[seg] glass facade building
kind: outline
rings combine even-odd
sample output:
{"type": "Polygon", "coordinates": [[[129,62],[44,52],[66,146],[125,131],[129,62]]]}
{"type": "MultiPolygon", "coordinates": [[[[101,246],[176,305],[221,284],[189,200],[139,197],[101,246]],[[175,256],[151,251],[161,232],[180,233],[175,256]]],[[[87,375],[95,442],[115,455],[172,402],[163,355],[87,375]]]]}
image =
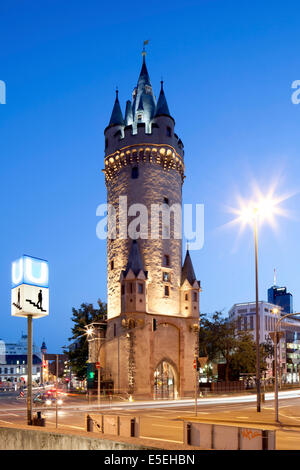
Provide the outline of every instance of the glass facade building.
{"type": "Polygon", "coordinates": [[[281,307],[283,312],[286,313],[293,313],[293,298],[292,294],[288,293],[286,287],[282,287],[272,286],[272,287],[268,289],[268,302],[277,305],[281,307]]]}

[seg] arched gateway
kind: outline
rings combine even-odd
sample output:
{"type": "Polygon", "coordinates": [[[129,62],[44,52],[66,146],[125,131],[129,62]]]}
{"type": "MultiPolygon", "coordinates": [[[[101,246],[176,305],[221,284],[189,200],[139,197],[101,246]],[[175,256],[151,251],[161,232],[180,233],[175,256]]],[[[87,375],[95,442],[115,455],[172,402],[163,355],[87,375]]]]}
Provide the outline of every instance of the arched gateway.
{"type": "Polygon", "coordinates": [[[170,363],[163,359],[158,365],[154,372],[154,399],[173,399],[177,398],[178,394],[178,388],[177,390],[178,385],[177,376],[175,369],[170,363]]]}

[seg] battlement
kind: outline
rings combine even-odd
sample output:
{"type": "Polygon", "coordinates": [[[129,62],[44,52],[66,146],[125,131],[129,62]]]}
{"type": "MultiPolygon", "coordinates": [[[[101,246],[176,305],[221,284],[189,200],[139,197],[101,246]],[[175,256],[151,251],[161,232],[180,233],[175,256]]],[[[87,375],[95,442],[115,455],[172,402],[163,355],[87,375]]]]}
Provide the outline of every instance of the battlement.
{"type": "Polygon", "coordinates": [[[174,120],[167,116],[161,115],[152,120],[150,123],[140,122],[125,126],[120,124],[108,127],[104,130],[105,136],[105,156],[106,158],[126,147],[140,145],[140,143],[147,144],[166,145],[172,148],[182,161],[184,157],[184,147],[182,141],[174,132],[174,120]]]}
{"type": "Polygon", "coordinates": [[[105,174],[105,181],[106,185],[117,175],[121,168],[130,165],[135,166],[141,163],[147,163],[160,165],[164,171],[174,170],[179,172],[183,181],[185,177],[184,174],[185,169],[183,159],[172,146],[165,144],[150,144],[146,142],[144,143],[140,143],[134,146],[123,147],[105,158],[105,167],[103,171],[105,174]]]}

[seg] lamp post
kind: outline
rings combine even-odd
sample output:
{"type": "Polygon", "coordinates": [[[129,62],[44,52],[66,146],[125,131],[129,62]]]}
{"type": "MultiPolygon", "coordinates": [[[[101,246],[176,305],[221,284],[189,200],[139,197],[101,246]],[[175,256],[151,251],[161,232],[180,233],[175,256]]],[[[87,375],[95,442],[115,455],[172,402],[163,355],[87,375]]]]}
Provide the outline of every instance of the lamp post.
{"type": "Polygon", "coordinates": [[[256,374],[257,396],[257,412],[261,412],[261,392],[260,369],[260,322],[258,292],[258,267],[257,244],[257,216],[258,210],[256,207],[254,210],[254,222],[255,244],[255,281],[256,303],[256,374]]]}
{"type": "MultiPolygon", "coordinates": [[[[100,385],[101,379],[101,369],[100,354],[101,348],[106,340],[105,338],[101,338],[101,335],[97,337],[101,341],[97,351],[96,357],[97,359],[96,364],[97,362],[96,368],[97,366],[97,401],[99,407],[100,405],[100,401],[101,389],[100,385]]],[[[106,325],[106,323],[101,322],[103,323],[94,323],[90,325],[87,325],[87,336],[94,340],[96,339],[95,336],[96,329],[94,325],[99,326],[106,325]]]]}
{"type": "Polygon", "coordinates": [[[269,218],[273,215],[277,201],[273,201],[270,197],[265,198],[261,198],[255,203],[251,203],[241,208],[240,210],[236,211],[239,215],[239,219],[246,223],[254,224],[255,257],[255,276],[256,314],[256,377],[257,399],[257,412],[261,412],[261,384],[260,361],[260,319],[259,308],[258,285],[258,248],[257,250],[258,242],[258,218],[269,218]]]}

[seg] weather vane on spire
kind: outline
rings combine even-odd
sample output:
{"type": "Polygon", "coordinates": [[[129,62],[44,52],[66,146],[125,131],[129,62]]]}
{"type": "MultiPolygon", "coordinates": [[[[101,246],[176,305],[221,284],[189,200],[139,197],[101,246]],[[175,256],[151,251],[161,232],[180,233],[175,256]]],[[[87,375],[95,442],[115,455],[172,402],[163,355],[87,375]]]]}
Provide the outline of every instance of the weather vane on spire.
{"type": "Polygon", "coordinates": [[[145,40],[143,43],[143,47],[142,56],[145,57],[146,55],[146,53],[145,46],[148,45],[149,41],[150,40],[145,40]]]}

